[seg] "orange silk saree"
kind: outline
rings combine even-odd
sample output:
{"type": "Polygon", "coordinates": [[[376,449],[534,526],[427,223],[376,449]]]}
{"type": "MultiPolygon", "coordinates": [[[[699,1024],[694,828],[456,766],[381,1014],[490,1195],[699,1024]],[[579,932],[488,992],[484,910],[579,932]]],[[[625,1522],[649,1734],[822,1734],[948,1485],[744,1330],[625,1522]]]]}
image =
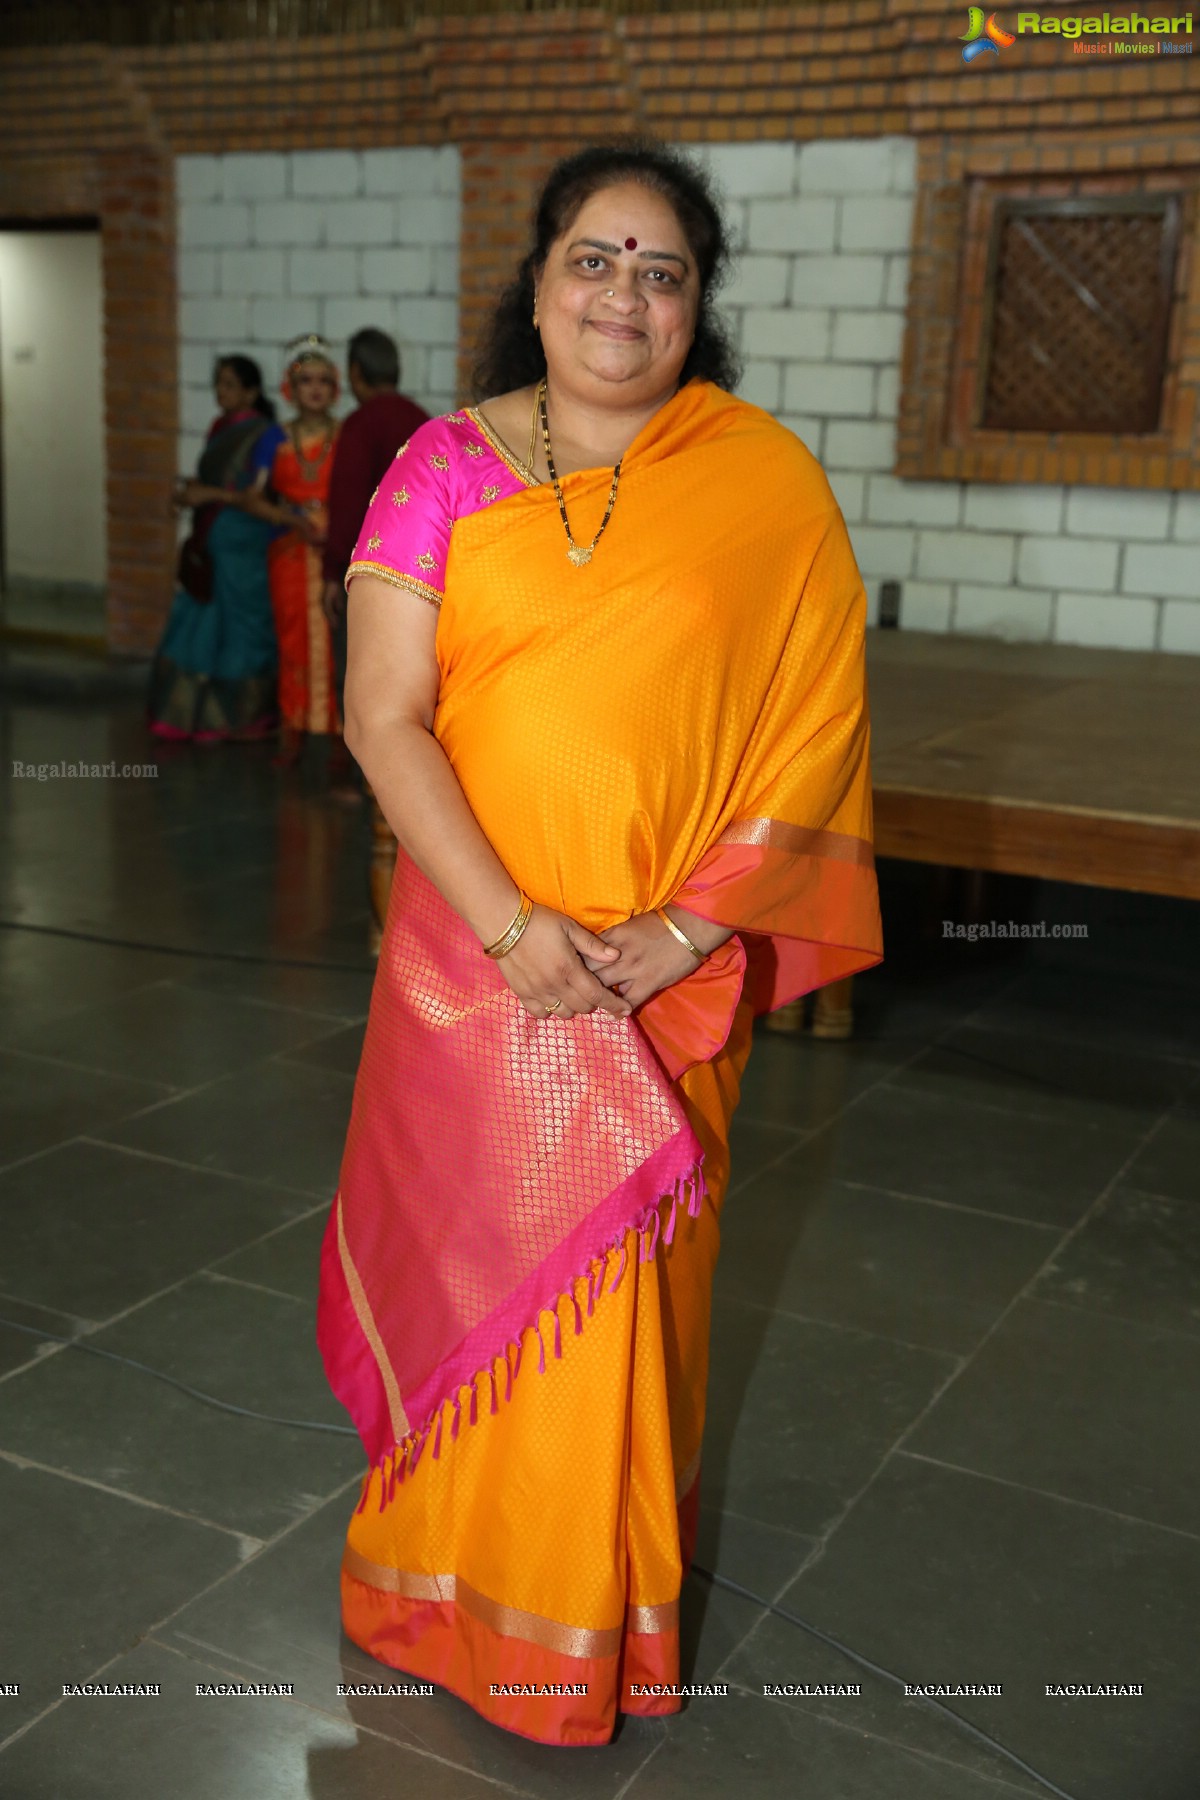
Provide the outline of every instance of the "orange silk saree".
{"type": "MultiPolygon", "coordinates": [[[[710,1295],[728,1167],[728,1136],[754,1013],[875,963],[881,949],[871,850],[861,583],[829,485],[804,446],[765,414],[700,381],[665,405],[626,452],[617,506],[591,564],[571,567],[553,493],[534,484],[474,411],[430,422],[405,446],[366,520],[359,564],[438,605],[441,685],[434,727],[481,825],[511,874],[535,898],[599,930],[670,901],[736,929],[722,950],[631,1018],[529,1019],[466,929],[403,854],[399,860],[341,1175],[323,1253],[319,1338],[332,1384],[354,1416],[373,1466],[349,1532],[342,1574],[343,1621],[351,1638],[382,1661],[448,1687],[499,1724],[549,1743],[606,1742],[617,1713],[678,1710],[678,1599],[695,1529],[706,1384],[710,1295]]],[[[603,512],[610,472],[588,470],[562,483],[577,541],[588,542],[603,512]]]]}
{"type": "MultiPolygon", "coordinates": [[[[282,723],[296,731],[337,735],[340,730],[330,631],[321,604],[323,582],[320,552],[297,530],[287,530],[274,539],[268,550],[269,586],[279,652],[278,703],[282,723]]],[[[327,503],[335,446],[317,444],[301,450],[291,437],[276,451],[270,481],[278,497],[303,507],[323,529],[328,523],[327,503]]]]}

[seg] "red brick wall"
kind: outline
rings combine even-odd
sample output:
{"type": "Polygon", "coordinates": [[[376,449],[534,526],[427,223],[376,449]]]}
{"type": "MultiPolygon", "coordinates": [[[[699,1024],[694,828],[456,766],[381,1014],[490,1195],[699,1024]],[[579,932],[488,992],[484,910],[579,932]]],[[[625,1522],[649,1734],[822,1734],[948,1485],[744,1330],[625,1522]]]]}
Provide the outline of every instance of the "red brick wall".
{"type": "Polygon", "coordinates": [[[174,249],[170,158],[179,153],[457,142],[463,154],[462,325],[464,353],[474,341],[486,299],[517,261],[533,186],[554,155],[589,139],[638,128],[681,142],[915,134],[926,151],[1017,172],[1036,169],[1047,155],[1093,169],[1173,164],[1200,114],[1200,58],[1155,58],[1150,66],[1070,56],[1062,39],[1028,39],[986,68],[964,66],[958,53],[964,10],[957,0],[828,0],[817,8],[786,6],[625,17],[599,10],[418,20],[407,27],[286,43],[235,42],[113,52],[96,47],[0,54],[0,218],[99,215],[105,246],[109,477],[110,641],[130,654],[152,648],[169,597],[174,535],[162,507],[175,444],[174,249]]]}

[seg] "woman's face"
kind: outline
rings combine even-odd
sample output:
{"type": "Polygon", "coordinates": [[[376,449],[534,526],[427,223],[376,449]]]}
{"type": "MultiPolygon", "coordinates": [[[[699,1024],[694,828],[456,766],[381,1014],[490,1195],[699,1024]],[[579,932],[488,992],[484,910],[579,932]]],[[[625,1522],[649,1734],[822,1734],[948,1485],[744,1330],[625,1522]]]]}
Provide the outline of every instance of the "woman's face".
{"type": "Polygon", "coordinates": [[[217,372],[214,383],[214,394],[217,405],[226,414],[252,408],[260,390],[244,386],[232,369],[223,365],[217,372]]]}
{"type": "Polygon", "coordinates": [[[336,391],[334,374],[325,363],[313,360],[302,363],[293,372],[291,378],[292,391],[298,408],[302,414],[319,414],[328,410],[333,403],[336,391]]]}
{"type": "Polygon", "coordinates": [[[693,339],[699,303],[699,277],[682,226],[668,201],[634,181],[625,181],[600,191],[586,202],[570,226],[551,246],[537,285],[538,322],[547,361],[550,390],[558,383],[583,398],[630,406],[673,393],[693,339]]]}

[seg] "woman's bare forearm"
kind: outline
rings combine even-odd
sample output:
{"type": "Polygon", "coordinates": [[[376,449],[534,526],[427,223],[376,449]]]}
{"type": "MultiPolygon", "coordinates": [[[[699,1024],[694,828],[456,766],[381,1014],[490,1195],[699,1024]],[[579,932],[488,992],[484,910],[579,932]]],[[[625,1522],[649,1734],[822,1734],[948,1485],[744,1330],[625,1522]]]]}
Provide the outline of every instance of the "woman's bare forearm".
{"type": "Polygon", "coordinates": [[[402,847],[453,908],[485,945],[502,935],[518,908],[520,888],[497,856],[474,815],[443,749],[427,728],[415,719],[396,720],[361,737],[347,733],[347,743],[367,778],[386,819],[402,847]]]}

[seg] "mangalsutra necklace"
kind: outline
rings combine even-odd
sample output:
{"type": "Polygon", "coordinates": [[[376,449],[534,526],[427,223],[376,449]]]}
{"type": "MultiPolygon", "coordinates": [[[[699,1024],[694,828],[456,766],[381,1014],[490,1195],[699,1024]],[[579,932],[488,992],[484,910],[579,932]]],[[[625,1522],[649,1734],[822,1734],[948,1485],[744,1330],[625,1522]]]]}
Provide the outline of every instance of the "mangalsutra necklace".
{"type": "Polygon", "coordinates": [[[611,517],[615,503],[623,458],[618,460],[614,468],[607,505],[602,521],[591,543],[587,545],[579,545],[574,540],[569,522],[563,494],[552,457],[546,407],[547,385],[544,378],[538,388],[537,403],[547,464],[568,542],[567,558],[574,567],[581,567],[590,562],[594,551],[611,517]]]}

